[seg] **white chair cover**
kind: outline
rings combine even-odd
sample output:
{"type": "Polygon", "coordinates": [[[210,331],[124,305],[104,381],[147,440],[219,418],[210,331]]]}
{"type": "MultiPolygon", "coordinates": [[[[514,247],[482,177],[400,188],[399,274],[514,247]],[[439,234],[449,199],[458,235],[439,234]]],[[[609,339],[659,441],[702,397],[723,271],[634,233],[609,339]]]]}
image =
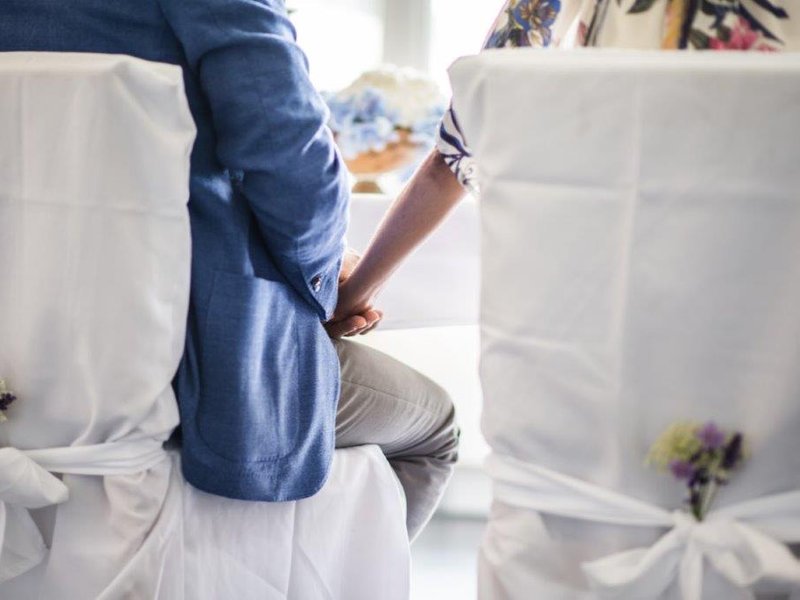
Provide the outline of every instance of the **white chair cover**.
{"type": "Polygon", "coordinates": [[[800,595],[800,565],[783,544],[800,540],[800,241],[800,55],[629,53],[595,50],[560,52],[490,51],[460,61],[451,69],[456,111],[478,161],[482,196],[482,379],[485,402],[483,429],[494,452],[488,466],[495,483],[495,502],[481,555],[481,596],[486,599],[517,598],[753,598],[753,594],[800,595]],[[682,508],[683,486],[643,465],[649,446],[668,425],[683,419],[708,420],[743,431],[751,443],[751,458],[718,497],[716,513],[701,527],[670,511],[682,508]]]}
{"type": "Polygon", "coordinates": [[[5,599],[118,598],[176,599],[257,598],[403,599],[408,597],[409,558],[403,495],[396,478],[378,449],[369,446],[336,453],[330,479],[318,496],[301,502],[277,504],[238,502],[200,493],[183,482],[177,456],[161,447],[179,421],[171,381],[182,353],[189,288],[190,241],[187,209],[190,153],[195,131],[185,97],[180,69],[120,56],[13,53],[0,56],[0,375],[18,395],[0,429],[0,597],[5,599]]]}

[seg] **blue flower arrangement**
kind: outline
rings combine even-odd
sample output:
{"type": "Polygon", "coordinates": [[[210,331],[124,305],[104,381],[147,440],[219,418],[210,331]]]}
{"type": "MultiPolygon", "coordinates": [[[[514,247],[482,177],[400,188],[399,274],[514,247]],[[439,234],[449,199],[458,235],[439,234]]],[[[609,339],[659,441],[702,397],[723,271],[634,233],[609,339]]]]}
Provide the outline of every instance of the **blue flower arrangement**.
{"type": "Polygon", "coordinates": [[[396,130],[397,116],[393,111],[389,110],[384,96],[380,91],[373,88],[367,88],[360,95],[342,98],[334,94],[324,94],[323,97],[330,110],[329,126],[336,136],[337,143],[345,159],[352,159],[362,153],[371,151],[378,152],[386,148],[389,144],[397,142],[399,138],[396,130]]]}
{"type": "Polygon", "coordinates": [[[338,93],[324,93],[323,98],[330,109],[330,125],[345,159],[349,160],[367,152],[381,152],[391,145],[403,141],[415,145],[429,147],[433,145],[440,122],[447,108],[435,83],[423,75],[412,70],[388,67],[366,72],[348,88],[338,93]]]}
{"type": "Polygon", "coordinates": [[[411,123],[404,123],[398,110],[391,108],[384,92],[376,88],[368,87],[356,94],[343,96],[339,94],[325,93],[323,97],[330,110],[329,126],[336,136],[337,143],[345,159],[350,160],[366,152],[381,152],[389,146],[400,141],[399,132],[403,131],[408,134],[407,141],[413,144],[430,148],[435,143],[435,136],[446,108],[442,105],[431,106],[427,115],[411,123]]]}
{"type": "Polygon", "coordinates": [[[330,110],[329,124],[345,162],[355,181],[353,191],[357,193],[384,193],[403,183],[411,176],[426,153],[435,145],[437,132],[447,107],[440,89],[436,83],[426,75],[413,69],[384,66],[365,72],[346,88],[336,93],[324,93],[323,97],[330,110]]]}

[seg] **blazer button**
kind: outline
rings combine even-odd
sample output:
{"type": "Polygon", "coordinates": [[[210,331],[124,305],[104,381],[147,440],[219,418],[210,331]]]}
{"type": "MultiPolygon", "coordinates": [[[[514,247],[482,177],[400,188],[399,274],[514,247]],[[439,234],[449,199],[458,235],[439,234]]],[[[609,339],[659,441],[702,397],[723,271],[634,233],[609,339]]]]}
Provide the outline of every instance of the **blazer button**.
{"type": "Polygon", "coordinates": [[[316,293],[320,291],[322,287],[322,276],[320,275],[316,275],[311,281],[311,286],[314,292],[316,293]]]}

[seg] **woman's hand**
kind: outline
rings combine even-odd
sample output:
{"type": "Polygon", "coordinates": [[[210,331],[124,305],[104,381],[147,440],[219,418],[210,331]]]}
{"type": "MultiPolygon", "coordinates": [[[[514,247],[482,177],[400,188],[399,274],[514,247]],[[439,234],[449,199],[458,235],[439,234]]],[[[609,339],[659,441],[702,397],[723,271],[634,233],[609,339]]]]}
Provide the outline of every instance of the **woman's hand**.
{"type": "Polygon", "coordinates": [[[333,319],[324,324],[329,336],[335,339],[343,337],[351,337],[360,334],[364,334],[370,331],[377,326],[383,315],[381,311],[370,309],[361,314],[351,316],[338,321],[333,319]]]}
{"type": "Polygon", "coordinates": [[[382,311],[374,309],[371,295],[362,292],[351,278],[361,258],[355,250],[348,249],[344,255],[339,278],[339,289],[338,302],[333,317],[325,325],[329,335],[333,338],[348,337],[369,332],[376,327],[383,315],[382,311]]]}
{"type": "Polygon", "coordinates": [[[339,289],[339,297],[332,321],[337,322],[345,322],[354,317],[363,317],[366,323],[357,322],[359,326],[356,331],[351,331],[344,335],[364,334],[373,329],[383,316],[383,312],[374,308],[374,295],[364,290],[357,285],[357,280],[352,278],[341,282],[339,289]]]}
{"type": "Polygon", "coordinates": [[[361,255],[354,249],[348,247],[345,251],[343,256],[341,270],[340,270],[338,282],[340,285],[350,277],[361,259],[361,255]]]}

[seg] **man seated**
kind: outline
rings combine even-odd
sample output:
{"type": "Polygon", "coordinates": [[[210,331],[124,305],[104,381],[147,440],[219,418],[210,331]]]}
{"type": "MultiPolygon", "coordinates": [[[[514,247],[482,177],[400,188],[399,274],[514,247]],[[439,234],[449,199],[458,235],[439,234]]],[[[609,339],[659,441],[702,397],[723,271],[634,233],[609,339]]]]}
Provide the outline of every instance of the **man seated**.
{"type": "MultiPolygon", "coordinates": [[[[309,81],[305,60],[281,0],[76,0],[67,4],[44,0],[5,0],[0,8],[0,51],[47,51],[121,54],[182,66],[189,103],[198,131],[192,158],[190,213],[193,243],[192,285],[185,355],[174,383],[181,408],[183,472],[190,483],[207,492],[244,500],[285,501],[313,495],[324,483],[334,448],[369,443],[381,445],[402,484],[408,500],[408,532],[413,539],[436,507],[457,456],[458,434],[451,401],[441,389],[420,374],[382,354],[348,341],[331,341],[323,324],[333,316],[339,283],[347,278],[356,259],[350,254],[342,267],[348,202],[346,174],[326,125],[327,111],[309,81]]],[[[370,306],[328,326],[333,337],[369,330],[382,315],[370,306]]]]}

